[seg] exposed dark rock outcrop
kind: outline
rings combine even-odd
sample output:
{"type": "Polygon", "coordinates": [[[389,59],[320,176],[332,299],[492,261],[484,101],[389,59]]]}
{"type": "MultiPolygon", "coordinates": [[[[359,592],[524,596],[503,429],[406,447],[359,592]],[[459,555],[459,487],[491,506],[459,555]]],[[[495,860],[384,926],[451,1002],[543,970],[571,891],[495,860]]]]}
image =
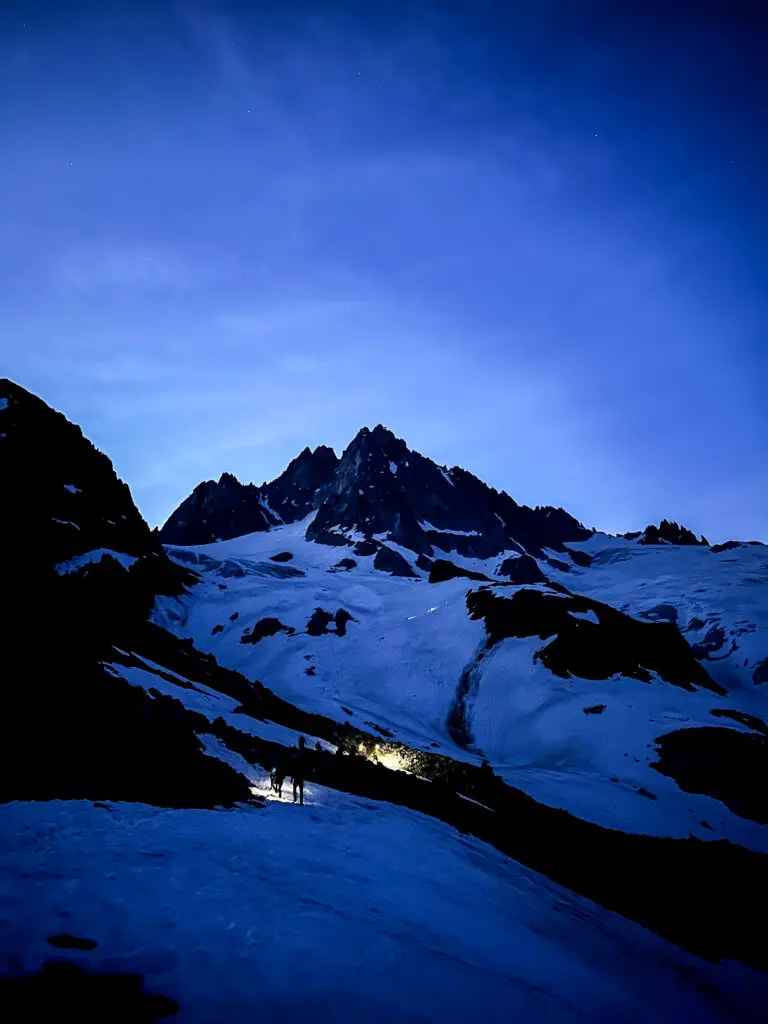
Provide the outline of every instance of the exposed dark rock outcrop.
{"type": "Polygon", "coordinates": [[[48,937],[46,941],[53,947],[61,949],[75,949],[81,951],[92,951],[98,947],[98,943],[94,940],[82,937],[78,937],[65,933],[61,933],[56,935],[48,937]]]}
{"type": "Polygon", "coordinates": [[[709,548],[712,553],[719,553],[735,549],[742,546],[741,542],[733,540],[713,545],[709,548]]]}
{"type": "Polygon", "coordinates": [[[505,578],[511,583],[521,585],[547,582],[548,578],[542,571],[534,558],[529,555],[519,555],[521,556],[505,558],[496,572],[497,576],[505,578]]]}
{"type": "Polygon", "coordinates": [[[358,563],[354,559],[347,557],[343,558],[328,570],[330,572],[349,571],[357,567],[358,563]]]}
{"type": "Polygon", "coordinates": [[[741,547],[758,546],[765,546],[762,542],[756,541],[741,542],[740,541],[731,540],[720,544],[711,545],[710,550],[713,553],[721,553],[741,547]]]}
{"type": "Polygon", "coordinates": [[[279,563],[283,563],[288,562],[292,560],[294,556],[291,552],[283,551],[285,552],[279,552],[274,555],[270,556],[270,560],[279,563]]]}
{"type": "MultiPolygon", "coordinates": [[[[328,546],[343,547],[348,546],[352,543],[347,536],[335,530],[324,530],[318,532],[312,539],[316,542],[328,546]]],[[[354,554],[362,554],[355,549],[354,554]]]]}
{"type": "Polygon", "coordinates": [[[352,621],[356,621],[346,609],[341,608],[337,610],[335,614],[318,607],[314,611],[307,624],[307,633],[312,636],[319,636],[331,633],[341,636],[345,636],[347,631],[347,624],[352,621]],[[333,622],[335,629],[328,628],[333,622]]]}
{"type": "Polygon", "coordinates": [[[755,685],[766,683],[768,683],[768,657],[758,662],[754,668],[752,678],[755,685]]]}
{"type": "Polygon", "coordinates": [[[330,623],[334,618],[333,614],[324,610],[324,609],[317,607],[308,621],[306,629],[307,633],[312,636],[319,636],[328,632],[328,627],[330,623]]]}
{"type": "Polygon", "coordinates": [[[377,552],[374,558],[373,567],[379,571],[386,572],[394,576],[402,577],[419,578],[417,574],[411,565],[404,556],[390,548],[382,546],[377,552]]]}
{"type": "Polygon", "coordinates": [[[667,621],[676,625],[678,620],[678,610],[674,606],[666,604],[660,604],[639,613],[640,616],[651,621],[667,621]]]}
{"type": "Polygon", "coordinates": [[[655,741],[659,749],[659,760],[651,765],[656,770],[674,779],[684,792],[704,794],[719,800],[737,815],[764,824],[768,823],[768,791],[764,783],[768,775],[768,739],[763,735],[719,727],[702,727],[678,730],[659,737],[655,741]]]}
{"type": "Polygon", "coordinates": [[[568,563],[550,556],[546,558],[546,561],[549,566],[562,572],[571,572],[571,567],[568,563]]]}
{"type": "Polygon", "coordinates": [[[588,553],[565,546],[564,548],[565,552],[569,555],[574,564],[580,567],[587,568],[591,566],[593,559],[588,553]]]}
{"type": "Polygon", "coordinates": [[[377,541],[370,539],[366,539],[364,540],[358,541],[354,544],[353,553],[359,557],[368,557],[377,553],[381,548],[381,544],[377,541]]]}
{"type": "Polygon", "coordinates": [[[650,682],[654,671],[667,682],[688,690],[702,687],[721,694],[725,693],[695,658],[688,643],[674,626],[666,622],[640,622],[605,604],[581,597],[555,595],[527,589],[518,590],[510,597],[501,596],[486,586],[467,594],[467,605],[472,618],[484,620],[489,646],[509,637],[537,636],[551,641],[535,654],[535,658],[560,677],[576,676],[587,679],[606,679],[619,675],[650,682]],[[584,614],[592,612],[597,622],[584,614]]]}
{"type": "Polygon", "coordinates": [[[281,632],[291,635],[296,632],[293,628],[285,625],[276,618],[272,617],[265,617],[258,621],[251,629],[244,632],[240,639],[240,644],[255,644],[268,637],[274,636],[281,632]]]}
{"type": "Polygon", "coordinates": [[[336,634],[339,636],[346,636],[348,622],[357,621],[346,609],[340,608],[335,614],[334,619],[336,626],[336,634]]]}
{"type": "Polygon", "coordinates": [[[435,584],[440,583],[456,578],[466,578],[473,581],[492,582],[489,577],[482,573],[459,566],[449,560],[441,559],[436,559],[431,566],[429,578],[429,583],[435,584]]]}
{"type": "Polygon", "coordinates": [[[0,1018],[7,1024],[21,1024],[28,1021],[54,1021],[67,1019],[84,1024],[98,1024],[107,1020],[114,1024],[154,1024],[179,1013],[180,1007],[176,1001],[163,995],[144,992],[144,979],[140,974],[90,973],[73,963],[53,961],[45,964],[38,973],[0,979],[0,1018]]]}
{"type": "Polygon", "coordinates": [[[603,704],[596,704],[596,705],[584,707],[583,712],[588,715],[598,715],[603,713],[606,709],[607,705],[603,704]]]}

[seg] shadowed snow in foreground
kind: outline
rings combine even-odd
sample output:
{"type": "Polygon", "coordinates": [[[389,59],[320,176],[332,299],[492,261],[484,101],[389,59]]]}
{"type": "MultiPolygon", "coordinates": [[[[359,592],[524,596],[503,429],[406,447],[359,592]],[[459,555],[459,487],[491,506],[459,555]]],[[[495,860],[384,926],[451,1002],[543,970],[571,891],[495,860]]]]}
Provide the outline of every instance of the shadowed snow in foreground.
{"type": "MultiPolygon", "coordinates": [[[[235,811],[166,811],[135,804],[95,805],[86,802],[16,803],[0,807],[0,933],[4,974],[38,970],[54,953],[92,971],[142,974],[147,993],[167,996],[180,1004],[179,1021],[369,1020],[440,1021],[677,1021],[685,1017],[698,1022],[755,1021],[749,1010],[768,998],[768,978],[738,965],[712,966],[511,861],[483,843],[412,811],[342,795],[313,785],[304,809],[273,801],[264,808],[235,811]],[[62,932],[91,939],[94,949],[53,950],[46,939],[62,932]]],[[[266,778],[251,780],[266,795],[266,778]]]]}

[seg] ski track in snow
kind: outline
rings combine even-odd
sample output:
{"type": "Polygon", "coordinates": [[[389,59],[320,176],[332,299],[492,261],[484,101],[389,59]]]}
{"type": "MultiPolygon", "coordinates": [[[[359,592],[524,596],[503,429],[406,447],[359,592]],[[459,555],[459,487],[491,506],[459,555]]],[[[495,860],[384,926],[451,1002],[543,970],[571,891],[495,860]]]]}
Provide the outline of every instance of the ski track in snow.
{"type": "Polygon", "coordinates": [[[305,808],[274,801],[264,808],[229,811],[165,810],[133,804],[94,805],[88,802],[13,803],[0,806],[0,897],[1,975],[34,970],[60,954],[45,939],[63,932],[99,943],[92,952],[67,951],[66,959],[95,971],[141,973],[148,992],[174,997],[180,1005],[179,1024],[275,1022],[290,1020],[337,1021],[506,1022],[516,1020],[581,1024],[585,1021],[717,1024],[758,1019],[749,1013],[768,999],[767,976],[732,963],[715,967],[522,867],[480,842],[415,812],[308,786],[305,808]]]}
{"type": "MultiPolygon", "coordinates": [[[[714,678],[730,691],[724,698],[703,690],[687,692],[661,681],[560,679],[532,658],[545,642],[535,639],[504,640],[474,668],[464,716],[474,745],[466,749],[454,742],[447,724],[464,671],[474,663],[485,642],[484,623],[468,618],[465,596],[475,584],[462,578],[431,586],[422,572],[416,580],[391,577],[372,568],[373,558],[353,555],[350,548],[324,546],[304,540],[308,519],[290,526],[185,550],[247,566],[268,563],[271,555],[287,549],[295,555],[290,565],[307,575],[285,581],[266,576],[220,577],[212,568],[187,599],[159,599],[155,620],[214,654],[221,663],[259,681],[302,708],[372,731],[373,722],[411,746],[478,763],[482,752],[506,781],[551,806],[562,807],[587,820],[626,831],[685,837],[691,833],[706,841],[725,838],[768,852],[768,829],[736,815],[711,797],[681,792],[674,780],[653,770],[656,737],[677,728],[725,724],[710,714],[713,709],[734,708],[765,718],[765,692],[751,682],[751,666],[768,652],[767,588],[747,581],[768,578],[768,555],[762,547],[714,554],[706,548],[648,547],[600,534],[572,547],[592,554],[594,565],[563,572],[545,566],[547,573],[576,593],[604,601],[635,616],[667,604],[676,609],[681,629],[697,617],[705,625],[688,640],[696,643],[715,622],[727,632],[738,629],[739,650],[721,662],[703,662],[714,678]],[[305,627],[316,606],[333,613],[342,607],[352,614],[346,636],[307,636],[305,627]],[[266,638],[256,644],[240,644],[243,631],[269,615],[297,631],[266,638]],[[350,571],[328,572],[342,557],[353,557],[358,565],[350,571]],[[583,708],[605,704],[603,714],[586,715],[583,708]],[[639,793],[641,787],[655,795],[655,801],[639,793]]],[[[492,575],[504,555],[484,561],[445,553],[456,564],[492,575]]],[[[389,543],[414,565],[414,553],[389,543]]],[[[729,719],[728,728],[749,730],[729,719]]]]}

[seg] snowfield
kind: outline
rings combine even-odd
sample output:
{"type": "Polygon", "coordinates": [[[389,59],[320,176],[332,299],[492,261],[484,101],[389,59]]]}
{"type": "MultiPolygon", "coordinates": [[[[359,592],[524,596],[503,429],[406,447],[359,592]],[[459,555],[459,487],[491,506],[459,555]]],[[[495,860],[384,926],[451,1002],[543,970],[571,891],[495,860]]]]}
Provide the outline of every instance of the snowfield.
{"type": "MultiPolygon", "coordinates": [[[[751,681],[754,667],[768,652],[768,548],[748,546],[716,554],[701,547],[644,546],[599,534],[571,548],[589,552],[595,563],[563,572],[541,563],[546,573],[572,591],[609,604],[643,620],[675,619],[692,645],[708,637],[709,649],[723,638],[722,647],[702,663],[728,691],[725,697],[700,688],[689,692],[655,677],[650,683],[624,677],[601,680],[559,677],[533,658],[546,642],[535,638],[505,639],[478,661],[486,640],[484,622],[469,618],[465,594],[477,584],[463,577],[429,585],[426,573],[415,569],[417,579],[397,578],[373,568],[373,556],[359,557],[348,547],[327,546],[305,541],[306,521],[201,547],[168,548],[173,558],[203,574],[187,598],[158,600],[154,621],[215,655],[220,663],[262,683],[297,706],[369,730],[379,727],[411,746],[478,763],[485,756],[504,780],[551,806],[562,807],[583,818],[624,831],[712,840],[727,838],[756,850],[768,851],[768,828],[736,814],[713,797],[683,792],[674,780],[649,767],[658,760],[655,739],[680,728],[723,726],[748,734],[749,726],[713,717],[712,711],[737,710],[765,719],[765,691],[751,681]],[[459,746],[447,725],[461,683],[468,673],[471,682],[465,708],[473,743],[459,746]],[[315,609],[351,614],[345,634],[310,635],[306,628],[315,609]],[[267,617],[287,628],[253,643],[241,643],[244,634],[267,617]],[[270,560],[281,551],[293,554],[285,564],[270,560]],[[355,567],[335,568],[342,558],[353,558],[355,567]]],[[[455,564],[492,576],[504,556],[484,561],[445,554],[455,564]]],[[[392,547],[414,564],[414,553],[391,543],[392,547]]],[[[497,593],[509,597],[516,589],[506,586],[497,593]]],[[[592,611],[576,615],[594,622],[592,611]]]]}
{"type": "Polygon", "coordinates": [[[754,1022],[768,995],[766,976],[734,964],[711,965],[511,861],[483,843],[411,811],[309,787],[304,809],[275,801],[263,808],[228,812],[163,810],[134,804],[95,806],[89,802],[15,803],[0,806],[0,934],[5,955],[1,974],[38,971],[45,961],[65,958],[91,970],[140,973],[149,992],[170,997],[180,1003],[179,1024],[291,1021],[459,1021],[616,1022],[754,1022]],[[46,940],[62,933],[98,944],[89,952],[54,950],[46,940]]]}

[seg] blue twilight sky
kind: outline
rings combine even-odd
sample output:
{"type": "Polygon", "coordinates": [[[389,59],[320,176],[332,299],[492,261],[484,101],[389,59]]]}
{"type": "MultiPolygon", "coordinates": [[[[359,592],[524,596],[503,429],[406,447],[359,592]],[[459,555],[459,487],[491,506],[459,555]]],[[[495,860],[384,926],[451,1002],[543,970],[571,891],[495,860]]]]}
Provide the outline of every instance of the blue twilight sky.
{"type": "Polygon", "coordinates": [[[382,421],[427,456],[463,466],[526,504],[561,504],[588,525],[617,532],[673,517],[714,540],[768,537],[768,131],[768,4],[732,0],[432,0],[92,2],[0,2],[0,370],[66,413],[112,458],[150,523],[160,523],[197,482],[228,470],[256,483],[274,477],[303,446],[326,443],[341,451],[360,427],[382,421]]]}

